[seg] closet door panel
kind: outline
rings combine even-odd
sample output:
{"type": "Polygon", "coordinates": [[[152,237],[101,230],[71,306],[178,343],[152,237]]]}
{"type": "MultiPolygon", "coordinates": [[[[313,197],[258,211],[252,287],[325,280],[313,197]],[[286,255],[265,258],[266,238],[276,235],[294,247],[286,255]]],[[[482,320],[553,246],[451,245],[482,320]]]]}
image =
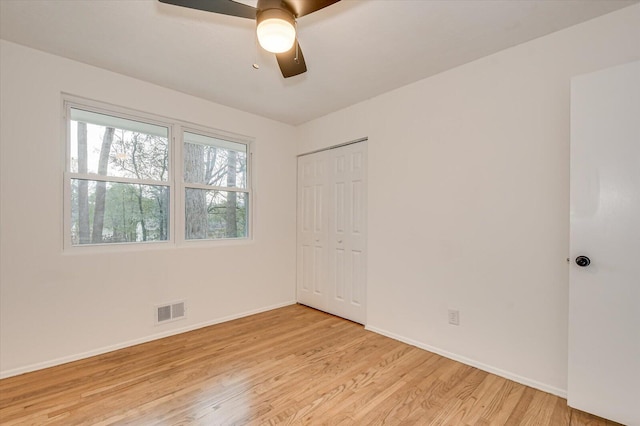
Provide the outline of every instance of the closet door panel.
{"type": "Polygon", "coordinates": [[[327,222],[326,218],[327,210],[326,199],[327,188],[326,184],[327,174],[325,156],[300,157],[298,167],[298,212],[297,216],[298,226],[297,261],[297,296],[299,302],[320,309],[324,309],[326,304],[327,280],[327,222]]]}
{"type": "Polygon", "coordinates": [[[312,246],[320,251],[312,256],[316,262],[313,267],[306,266],[307,269],[314,269],[307,274],[314,277],[309,279],[318,285],[318,291],[313,287],[313,297],[307,296],[309,285],[299,280],[308,276],[299,272],[298,298],[300,302],[336,315],[364,324],[366,315],[366,143],[362,142],[301,157],[299,163],[299,222],[299,254],[304,260],[298,259],[299,268],[305,268],[306,262],[304,247],[312,246]],[[319,189],[314,194],[313,203],[304,198],[308,187],[319,189]],[[316,213],[311,219],[305,211],[311,209],[312,203],[316,213]],[[305,170],[308,164],[315,164],[315,174],[305,170]],[[308,232],[310,222],[314,224],[314,232],[308,232]]]}

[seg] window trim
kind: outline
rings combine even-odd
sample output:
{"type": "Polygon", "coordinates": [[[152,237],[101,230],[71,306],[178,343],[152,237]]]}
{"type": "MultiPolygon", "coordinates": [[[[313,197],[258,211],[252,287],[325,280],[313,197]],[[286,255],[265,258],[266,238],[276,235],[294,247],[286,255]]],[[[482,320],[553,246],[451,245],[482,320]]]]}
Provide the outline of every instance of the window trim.
{"type": "MultiPolygon", "coordinates": [[[[83,253],[100,251],[111,252],[188,247],[231,245],[253,243],[255,208],[254,204],[253,161],[255,138],[154,114],[62,93],[62,110],[64,154],[63,165],[63,253],[83,253]],[[247,236],[243,238],[230,238],[187,240],[185,233],[185,205],[184,194],[187,188],[198,188],[198,184],[184,183],[183,157],[184,147],[183,135],[186,131],[246,145],[247,159],[246,188],[238,188],[237,192],[246,192],[249,205],[247,209],[247,236]],[[72,179],[84,179],[99,181],[165,186],[169,188],[169,239],[162,241],[107,243],[73,245],[71,239],[71,183],[72,179]],[[74,173],[70,171],[71,146],[70,109],[75,108],[135,121],[139,121],[168,128],[169,159],[168,164],[169,178],[165,181],[119,177],[111,177],[88,173],[74,173]]],[[[230,188],[202,185],[202,189],[217,189],[228,191],[230,188]]]]}

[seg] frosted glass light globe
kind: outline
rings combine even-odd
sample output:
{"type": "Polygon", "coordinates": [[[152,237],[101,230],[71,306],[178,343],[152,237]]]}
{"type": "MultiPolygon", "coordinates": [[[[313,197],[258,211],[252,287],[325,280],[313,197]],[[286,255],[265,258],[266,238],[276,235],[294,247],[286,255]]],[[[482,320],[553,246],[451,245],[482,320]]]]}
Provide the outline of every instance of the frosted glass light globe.
{"type": "Polygon", "coordinates": [[[274,53],[282,53],[292,49],[296,36],[296,31],[294,25],[293,17],[288,16],[286,12],[277,9],[265,10],[258,19],[257,32],[258,41],[263,48],[268,51],[274,53]]]}

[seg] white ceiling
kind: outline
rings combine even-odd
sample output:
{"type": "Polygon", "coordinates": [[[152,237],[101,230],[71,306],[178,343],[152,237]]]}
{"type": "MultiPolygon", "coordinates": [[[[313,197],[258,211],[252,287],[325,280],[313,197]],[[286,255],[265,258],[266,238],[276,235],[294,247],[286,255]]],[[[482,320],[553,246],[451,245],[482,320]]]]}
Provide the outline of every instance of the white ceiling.
{"type": "MultiPolygon", "coordinates": [[[[501,50],[638,2],[633,0],[346,0],[298,19],[299,40],[309,69],[307,73],[286,80],[282,78],[274,56],[255,47],[254,21],[162,4],[154,0],[0,0],[0,38],[110,70],[286,123],[296,125],[385,92],[501,50]],[[261,66],[255,71],[251,65],[257,61],[261,66]]],[[[242,0],[243,3],[255,4],[255,0],[242,0]]]]}

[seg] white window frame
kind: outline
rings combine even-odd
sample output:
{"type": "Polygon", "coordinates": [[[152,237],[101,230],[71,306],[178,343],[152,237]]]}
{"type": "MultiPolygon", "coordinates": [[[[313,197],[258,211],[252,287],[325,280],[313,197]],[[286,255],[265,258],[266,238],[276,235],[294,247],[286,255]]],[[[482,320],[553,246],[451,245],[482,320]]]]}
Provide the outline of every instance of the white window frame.
{"type": "Polygon", "coordinates": [[[246,137],[230,133],[191,124],[182,124],[176,127],[176,139],[180,142],[175,144],[179,154],[180,159],[176,165],[176,173],[179,177],[180,194],[177,194],[179,207],[181,213],[177,217],[179,223],[175,223],[180,232],[176,234],[178,245],[195,246],[215,242],[220,242],[235,243],[253,240],[253,185],[252,183],[253,169],[252,165],[254,142],[253,138],[246,137]],[[227,191],[232,190],[236,192],[246,193],[248,205],[247,214],[247,236],[242,238],[198,239],[186,239],[185,230],[185,207],[185,193],[188,188],[198,189],[227,191]],[[247,158],[246,184],[246,188],[231,188],[189,183],[184,181],[184,132],[193,133],[200,135],[228,141],[245,145],[247,158]]]}
{"type": "MultiPolygon", "coordinates": [[[[163,249],[180,247],[211,246],[244,244],[253,242],[253,223],[255,211],[254,201],[253,168],[254,138],[165,117],[71,95],[62,94],[62,110],[64,154],[63,217],[63,251],[72,253],[98,251],[117,252],[131,250],[163,249]],[[185,131],[247,145],[247,177],[246,188],[238,188],[238,192],[247,193],[248,206],[247,213],[247,236],[243,238],[231,238],[187,240],[185,233],[185,204],[184,195],[187,188],[199,186],[184,182],[183,158],[184,146],[183,135],[185,131]],[[71,238],[71,179],[142,184],[158,186],[165,186],[169,188],[169,239],[162,241],[108,243],[73,245],[71,238]],[[128,178],[108,177],[90,173],[86,174],[71,172],[70,131],[70,108],[79,109],[135,121],[143,122],[168,128],[169,158],[169,177],[167,181],[141,180],[128,178]]],[[[228,190],[228,188],[209,187],[206,189],[219,189],[228,190]]]]}

